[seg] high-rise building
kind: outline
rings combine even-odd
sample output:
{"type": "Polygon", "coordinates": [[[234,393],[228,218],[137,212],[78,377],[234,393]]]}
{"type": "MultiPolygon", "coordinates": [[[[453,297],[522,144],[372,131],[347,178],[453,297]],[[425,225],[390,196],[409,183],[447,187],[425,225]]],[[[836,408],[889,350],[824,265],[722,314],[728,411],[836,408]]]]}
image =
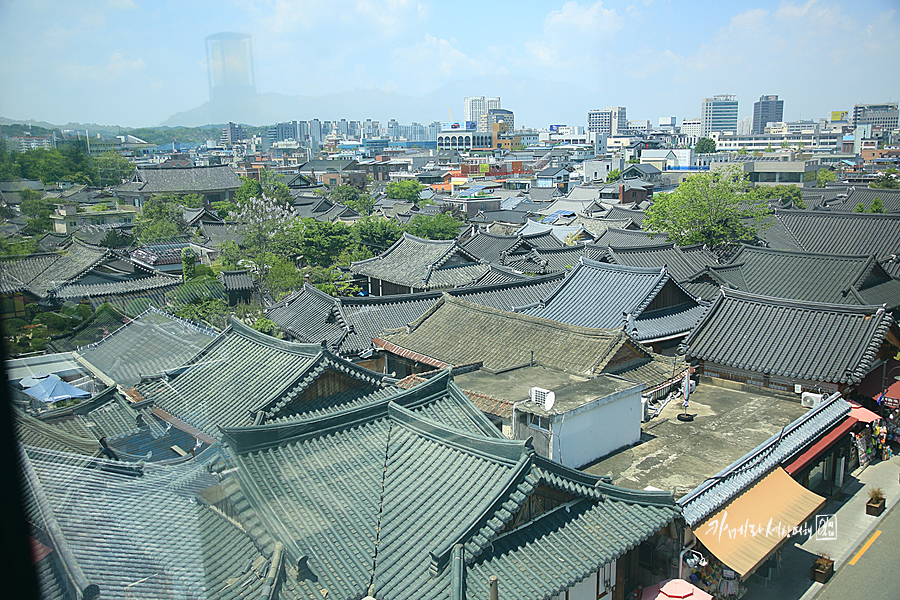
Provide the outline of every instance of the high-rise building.
{"type": "Polygon", "coordinates": [[[477,122],[480,116],[487,113],[491,109],[501,109],[500,97],[492,97],[476,96],[474,97],[464,97],[464,121],[468,121],[477,122]]]}
{"type": "Polygon", "coordinates": [[[880,127],[884,130],[891,131],[898,128],[898,102],[893,103],[875,104],[859,104],[854,106],[852,120],[852,124],[855,128],[861,125],[871,124],[874,127],[880,127]]]}
{"type": "Polygon", "coordinates": [[[607,107],[601,110],[596,109],[588,111],[588,133],[593,133],[598,134],[603,137],[615,136],[626,130],[627,126],[626,107],[607,107]]]}
{"type": "Polygon", "coordinates": [[[704,98],[702,102],[701,113],[701,135],[705,136],[714,131],[721,132],[729,131],[732,132],[737,132],[738,112],[738,103],[735,95],[726,95],[716,95],[711,98],[704,98]]]}
{"type": "Polygon", "coordinates": [[[738,121],[737,134],[740,135],[750,135],[752,126],[751,117],[745,116],[738,121]]]}
{"type": "Polygon", "coordinates": [[[507,109],[497,108],[490,108],[486,113],[479,116],[477,120],[477,131],[482,132],[492,132],[492,125],[496,123],[506,123],[508,132],[514,130],[514,112],[507,109]]]}
{"type": "Polygon", "coordinates": [[[290,122],[280,122],[269,128],[267,132],[268,140],[270,144],[287,140],[300,140],[299,134],[298,121],[292,121],[290,122]]]}
{"type": "Polygon", "coordinates": [[[224,147],[229,147],[242,140],[246,139],[245,133],[241,125],[229,122],[223,129],[220,139],[220,145],[224,147]]]}
{"type": "Polygon", "coordinates": [[[779,100],[777,95],[762,95],[758,101],[754,103],[752,127],[750,133],[753,135],[761,135],[765,133],[765,128],[768,123],[783,122],[783,100],[779,100]]]}
{"type": "Polygon", "coordinates": [[[677,117],[670,116],[668,117],[659,117],[659,130],[675,133],[678,128],[677,117]]]}
{"type": "Polygon", "coordinates": [[[681,134],[692,137],[697,137],[701,136],[702,126],[702,119],[698,118],[691,118],[687,119],[683,119],[681,127],[681,134]]]}

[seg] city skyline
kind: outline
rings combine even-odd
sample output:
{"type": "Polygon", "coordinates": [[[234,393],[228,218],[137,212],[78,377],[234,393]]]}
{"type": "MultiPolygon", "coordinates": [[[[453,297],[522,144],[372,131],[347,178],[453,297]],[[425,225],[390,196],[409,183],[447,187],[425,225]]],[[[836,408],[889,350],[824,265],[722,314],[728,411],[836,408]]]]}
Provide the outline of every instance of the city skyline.
{"type": "Polygon", "coordinates": [[[252,36],[253,73],[257,95],[252,108],[242,107],[225,119],[257,125],[298,119],[349,119],[430,123],[439,120],[462,120],[465,96],[500,97],[522,127],[546,127],[552,123],[587,125],[587,111],[608,106],[626,106],[630,118],[657,123],[660,116],[700,117],[702,98],[734,93],[739,103],[739,119],[752,116],[753,104],[761,95],[776,94],[784,103],[784,120],[819,119],[834,110],[852,111],[855,104],[895,101],[900,97],[900,82],[886,75],[874,56],[896,55],[900,42],[895,35],[899,16],[890,0],[851,5],[847,1],[802,3],[763,1],[738,9],[724,3],[614,2],[524,3],[515,7],[453,5],[401,0],[360,1],[350,10],[329,4],[275,0],[245,4],[182,3],[115,0],[81,6],[50,0],[38,4],[13,0],[0,6],[0,45],[8,59],[0,67],[5,89],[0,98],[0,117],[63,124],[72,121],[124,126],[199,125],[223,120],[203,121],[210,98],[206,37],[232,31],[252,36]]]}

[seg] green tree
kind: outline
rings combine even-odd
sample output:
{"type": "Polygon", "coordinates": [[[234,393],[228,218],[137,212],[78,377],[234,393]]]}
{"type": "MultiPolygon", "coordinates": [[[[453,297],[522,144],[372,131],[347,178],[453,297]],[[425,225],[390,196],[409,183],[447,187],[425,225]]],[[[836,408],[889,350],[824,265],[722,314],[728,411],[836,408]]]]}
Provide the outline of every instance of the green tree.
{"type": "Polygon", "coordinates": [[[303,286],[303,275],[297,268],[295,264],[291,261],[272,253],[268,253],[262,257],[263,267],[261,270],[264,272],[262,279],[263,286],[276,297],[280,297],[285,294],[298,289],[303,286]]]}
{"type": "Polygon", "coordinates": [[[111,248],[121,248],[126,247],[133,242],[133,237],[117,228],[113,228],[108,230],[100,242],[100,245],[111,248]]]}
{"type": "Polygon", "coordinates": [[[252,198],[257,198],[263,195],[263,189],[259,181],[246,177],[241,177],[241,186],[235,193],[235,201],[239,204],[245,204],[252,198]]]}
{"type": "Polygon", "coordinates": [[[759,186],[752,188],[750,194],[761,200],[779,199],[785,202],[791,202],[797,208],[805,209],[806,207],[800,188],[789,185],[777,185],[775,186],[759,186]]]}
{"type": "Polygon", "coordinates": [[[419,199],[419,195],[424,186],[414,179],[408,179],[404,180],[390,182],[386,188],[386,198],[403,200],[418,203],[419,199]]]}
{"type": "Polygon", "coordinates": [[[134,236],[142,243],[147,243],[155,241],[175,238],[184,234],[187,229],[187,225],[183,218],[182,210],[177,204],[171,203],[157,197],[151,197],[144,205],[140,214],[135,220],[134,236]]]}
{"type": "Polygon", "coordinates": [[[866,212],[866,208],[864,204],[861,202],[859,203],[858,203],[854,209],[854,212],[859,213],[861,213],[866,212]]]}
{"type": "Polygon", "coordinates": [[[712,153],[716,152],[716,143],[713,139],[705,137],[701,137],[695,146],[695,152],[698,154],[703,154],[712,153]]]}
{"type": "Polygon", "coordinates": [[[182,248],[181,254],[183,277],[183,281],[187,282],[195,277],[195,254],[193,250],[190,246],[182,248]]]}
{"type": "Polygon", "coordinates": [[[790,145],[788,141],[787,140],[783,140],[785,141],[782,141],[781,146],[782,149],[789,149],[790,145]]]}
{"type": "Polygon", "coordinates": [[[900,189],[900,181],[892,175],[894,173],[887,172],[880,175],[873,181],[869,185],[870,188],[887,189],[900,189]]]}
{"type": "Polygon", "coordinates": [[[315,267],[305,271],[310,283],[320,290],[333,296],[353,296],[359,293],[361,288],[357,285],[353,283],[351,274],[335,267],[315,267]]]}
{"type": "Polygon", "coordinates": [[[748,154],[747,148],[743,146],[739,148],[738,154],[740,155],[744,155],[748,154]]]}
{"type": "Polygon", "coordinates": [[[774,148],[773,148],[770,143],[766,148],[765,151],[767,153],[772,153],[774,152],[774,148]]]}
{"type": "Polygon", "coordinates": [[[26,226],[26,233],[35,234],[52,229],[52,223],[50,216],[53,210],[54,206],[49,199],[44,198],[42,193],[31,189],[25,189],[20,192],[20,196],[23,200],[20,206],[20,211],[27,217],[26,226]]]}
{"type": "Polygon", "coordinates": [[[274,321],[264,317],[259,317],[254,322],[252,326],[255,330],[274,337],[279,337],[280,333],[280,329],[274,321]]]}
{"type": "Polygon", "coordinates": [[[872,202],[869,208],[869,213],[884,213],[884,206],[882,201],[877,197],[875,197],[872,202]]]}
{"type": "Polygon", "coordinates": [[[460,229],[463,223],[447,214],[439,213],[432,217],[420,214],[415,215],[410,222],[404,229],[411,234],[419,237],[434,240],[447,240],[456,239],[460,234],[460,229]]]}
{"type": "Polygon", "coordinates": [[[608,173],[606,181],[611,183],[617,181],[621,176],[621,169],[613,169],[608,173]]]}
{"type": "Polygon", "coordinates": [[[649,208],[644,222],[645,228],[654,233],[664,233],[680,245],[696,244],[701,243],[714,250],[720,250],[737,243],[754,239],[759,229],[765,227],[769,211],[767,203],[751,194],[743,193],[747,185],[747,178],[739,167],[732,166],[690,176],[673,192],[654,199],[654,204],[649,208]]]}
{"type": "Polygon", "coordinates": [[[109,151],[91,160],[92,165],[97,174],[98,185],[101,186],[119,185],[125,180],[131,177],[135,170],[135,164],[123,156],[113,151],[109,151]]]}
{"type": "Polygon", "coordinates": [[[351,244],[353,239],[350,227],[342,223],[320,222],[308,218],[303,220],[303,234],[299,250],[306,265],[313,266],[329,266],[334,264],[338,258],[351,244]]]}
{"type": "Polygon", "coordinates": [[[402,236],[403,231],[395,221],[375,216],[369,216],[358,220],[352,225],[351,230],[354,240],[359,244],[371,248],[374,253],[379,253],[387,249],[402,236]]]}
{"type": "Polygon", "coordinates": [[[834,171],[830,169],[819,169],[816,174],[816,188],[824,188],[829,183],[836,181],[836,175],[834,171]]]}

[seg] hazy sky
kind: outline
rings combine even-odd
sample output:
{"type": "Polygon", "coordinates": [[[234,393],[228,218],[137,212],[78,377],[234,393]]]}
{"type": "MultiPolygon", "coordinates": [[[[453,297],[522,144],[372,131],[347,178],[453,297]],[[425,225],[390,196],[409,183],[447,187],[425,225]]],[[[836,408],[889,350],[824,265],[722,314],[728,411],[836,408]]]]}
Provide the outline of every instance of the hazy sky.
{"type": "Polygon", "coordinates": [[[156,125],[209,100],[204,39],[209,35],[229,30],[252,34],[257,93],[302,96],[276,110],[270,120],[395,118],[402,123],[448,120],[447,107],[461,120],[464,95],[501,95],[503,106],[514,111],[518,125],[545,127],[551,123],[585,124],[587,110],[612,105],[626,106],[628,118],[658,120],[659,116],[699,117],[701,98],[720,93],[737,94],[741,117],[752,115],[752,103],[763,94],[778,94],[784,101],[786,119],[825,117],[828,111],[900,98],[897,60],[900,55],[899,0],[779,2],[609,1],[532,2],[365,0],[324,1],[308,0],[106,0],[0,0],[0,117],[65,123],[70,121],[129,126],[156,125]]]}

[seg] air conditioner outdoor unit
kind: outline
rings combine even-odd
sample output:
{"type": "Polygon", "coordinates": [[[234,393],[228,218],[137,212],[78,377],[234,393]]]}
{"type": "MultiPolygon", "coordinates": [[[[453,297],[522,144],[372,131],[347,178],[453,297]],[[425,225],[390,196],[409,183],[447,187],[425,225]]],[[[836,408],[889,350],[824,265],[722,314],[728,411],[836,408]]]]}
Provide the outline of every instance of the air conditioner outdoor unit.
{"type": "Polygon", "coordinates": [[[642,414],[641,422],[646,423],[649,419],[649,398],[645,397],[641,398],[642,411],[641,416],[642,414]]]}
{"type": "Polygon", "coordinates": [[[545,410],[550,411],[554,405],[555,399],[555,393],[549,390],[537,387],[532,387],[529,392],[529,397],[531,401],[537,404],[542,405],[545,410]]]}
{"type": "Polygon", "coordinates": [[[824,400],[825,394],[816,394],[809,392],[803,392],[801,396],[801,406],[812,409],[817,407],[824,400]]]}

